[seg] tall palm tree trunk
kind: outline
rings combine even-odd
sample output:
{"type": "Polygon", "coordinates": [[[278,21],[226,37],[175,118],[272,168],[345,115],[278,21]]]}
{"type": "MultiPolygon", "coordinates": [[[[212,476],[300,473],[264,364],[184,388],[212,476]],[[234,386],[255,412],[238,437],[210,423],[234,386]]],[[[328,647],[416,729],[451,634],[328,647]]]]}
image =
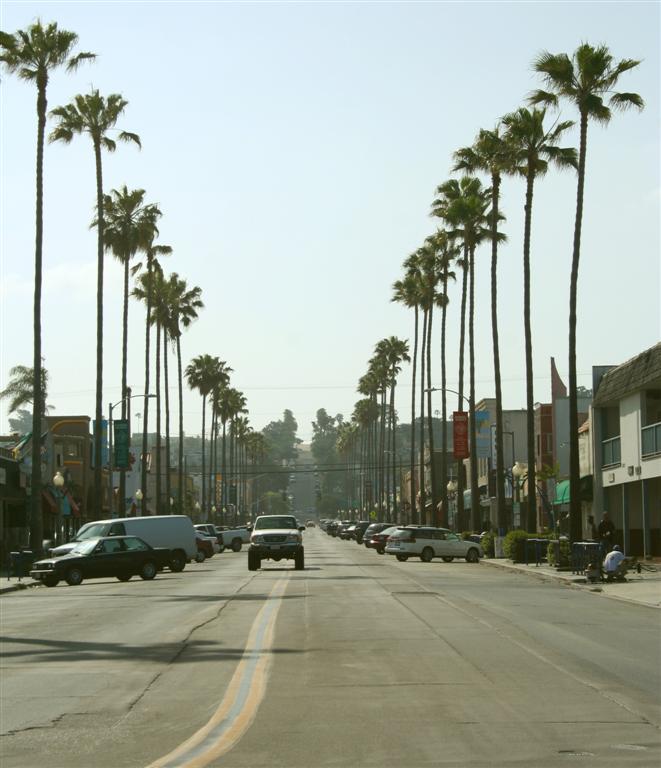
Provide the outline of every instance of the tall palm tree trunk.
{"type": "Polygon", "coordinates": [[[416,406],[416,375],[418,352],[419,328],[419,310],[416,304],[414,308],[415,313],[414,330],[414,346],[412,366],[411,405],[411,431],[410,466],[410,492],[411,516],[410,521],[415,524],[417,520],[416,488],[415,475],[416,458],[415,445],[415,428],[416,406]]]}
{"type": "Polygon", "coordinates": [[[390,405],[391,434],[392,440],[391,446],[392,448],[391,454],[392,462],[392,482],[393,504],[394,514],[391,520],[396,520],[399,516],[399,510],[397,506],[397,482],[396,469],[397,465],[396,448],[396,423],[395,400],[395,373],[393,370],[393,382],[391,386],[390,405]]]}
{"type": "MultiPolygon", "coordinates": [[[[441,526],[449,526],[447,486],[448,481],[447,468],[447,409],[446,386],[446,332],[447,310],[447,301],[444,301],[442,308],[441,333],[441,391],[442,399],[441,448],[442,452],[441,463],[440,495],[441,499],[442,517],[440,521],[441,526]]],[[[447,296],[448,270],[447,265],[444,269],[443,282],[444,295],[447,296]]]]}
{"type": "MultiPolygon", "coordinates": [[[[503,415],[499,343],[497,301],[497,269],[498,249],[497,232],[498,220],[500,180],[499,174],[492,174],[491,250],[491,304],[492,336],[496,405],[496,479],[497,522],[499,529],[505,528],[505,502],[504,483],[505,475],[503,441],[503,415]]],[[[471,457],[471,468],[474,462],[471,457]]]]}
{"type": "MultiPolygon", "coordinates": [[[[458,411],[464,411],[464,372],[466,317],[469,250],[466,242],[464,245],[464,261],[462,283],[461,314],[460,325],[459,373],[458,396],[458,411]]],[[[459,527],[465,525],[464,494],[465,485],[464,478],[464,466],[463,459],[457,459],[457,518],[459,522],[459,527]]]]}
{"type": "Polygon", "coordinates": [[[527,447],[528,469],[527,475],[528,505],[528,521],[527,530],[532,531],[536,529],[537,522],[536,515],[537,506],[536,499],[536,466],[534,410],[534,386],[532,348],[531,317],[530,252],[531,230],[534,178],[534,170],[529,167],[527,176],[524,235],[524,321],[526,368],[527,439],[527,447]]]}
{"type": "Polygon", "coordinates": [[[470,248],[470,256],[469,269],[470,273],[469,290],[469,392],[470,414],[469,422],[470,430],[470,476],[471,498],[471,529],[476,532],[479,528],[480,503],[478,481],[478,473],[476,443],[475,392],[475,366],[474,343],[474,324],[475,304],[474,300],[475,286],[475,246],[470,248]]]}
{"type": "MultiPolygon", "coordinates": [[[[96,426],[94,443],[95,449],[94,484],[94,513],[97,520],[102,518],[102,422],[103,417],[102,406],[103,384],[103,313],[104,231],[103,202],[103,184],[101,150],[99,142],[94,141],[97,195],[97,320],[96,329],[97,333],[96,348],[96,383],[95,412],[96,426]]],[[[112,481],[112,473],[109,471],[109,493],[113,494],[112,481]]]]}
{"type": "Polygon", "coordinates": [[[162,469],[161,446],[161,370],[160,351],[161,329],[160,323],[156,322],[156,327],[156,458],[155,462],[156,476],[156,487],[155,494],[156,514],[162,514],[162,469]]]}
{"type": "Polygon", "coordinates": [[[437,483],[436,468],[434,458],[433,412],[432,410],[431,351],[433,316],[433,297],[430,303],[427,334],[426,366],[427,384],[427,415],[429,439],[430,467],[431,498],[432,502],[429,522],[432,524],[437,524],[438,487],[437,483]]]}
{"type": "Polygon", "coordinates": [[[147,284],[146,319],[145,342],[145,381],[143,411],[143,427],[142,446],[141,469],[141,489],[143,496],[141,503],[141,514],[144,515],[148,510],[147,481],[147,457],[149,452],[148,437],[149,396],[150,380],[150,345],[152,294],[152,258],[149,254],[147,257],[147,273],[148,277],[147,284]]]}
{"type": "Polygon", "coordinates": [[[168,349],[168,335],[167,330],[164,326],[163,331],[163,357],[164,379],[165,411],[165,449],[166,493],[167,514],[172,514],[171,475],[170,442],[170,420],[169,397],[168,349]]]}
{"type": "Polygon", "coordinates": [[[183,470],[184,460],[184,441],[183,418],[183,382],[181,352],[180,335],[178,333],[176,338],[177,356],[178,396],[179,439],[178,448],[178,478],[177,501],[177,510],[178,514],[185,514],[183,501],[184,497],[183,494],[184,474],[183,470]]]}
{"type": "MultiPolygon", "coordinates": [[[[122,399],[121,408],[122,420],[126,419],[128,411],[127,390],[127,357],[128,335],[128,316],[129,294],[129,259],[126,258],[124,264],[122,327],[122,373],[121,386],[120,390],[122,399]]],[[[118,510],[120,518],[124,516],[125,509],[126,487],[126,468],[122,467],[119,472],[118,510]]]]}
{"type": "Polygon", "coordinates": [[[226,444],[226,419],[222,419],[222,470],[221,491],[222,521],[224,525],[225,523],[224,517],[228,501],[227,484],[227,467],[226,444]]]}
{"type": "Polygon", "coordinates": [[[206,501],[206,494],[205,455],[205,441],[206,419],[206,394],[203,394],[202,403],[202,424],[201,447],[201,477],[202,503],[201,507],[202,515],[202,519],[206,519],[207,512],[206,501]]]}
{"type": "Polygon", "coordinates": [[[44,409],[42,386],[41,333],[42,256],[43,252],[43,168],[44,142],[47,107],[46,89],[47,81],[46,77],[40,77],[37,84],[38,88],[37,104],[38,122],[36,167],[36,208],[35,263],[33,317],[33,403],[32,450],[30,517],[30,546],[35,555],[41,554],[43,547],[43,524],[41,484],[41,446],[42,416],[44,409]]]}
{"type": "Polygon", "coordinates": [[[584,190],[588,118],[587,113],[581,110],[579,158],[576,212],[570,286],[569,345],[569,385],[570,437],[570,541],[579,541],[582,536],[581,508],[579,494],[580,472],[578,444],[578,414],[577,391],[576,350],[577,293],[584,190]]]}
{"type": "Polygon", "coordinates": [[[385,384],[380,394],[381,401],[380,408],[380,413],[379,452],[379,496],[380,520],[384,519],[383,515],[385,508],[384,500],[386,491],[385,482],[386,475],[385,468],[386,450],[385,445],[386,423],[386,407],[385,384]]]}
{"type": "Polygon", "coordinates": [[[421,349],[420,402],[420,423],[419,427],[420,433],[419,464],[419,493],[420,497],[419,514],[419,519],[422,524],[426,524],[426,499],[425,476],[425,462],[424,458],[425,438],[424,432],[425,428],[425,399],[424,395],[425,383],[425,366],[427,342],[427,320],[428,314],[426,308],[423,311],[423,327],[421,349]]]}

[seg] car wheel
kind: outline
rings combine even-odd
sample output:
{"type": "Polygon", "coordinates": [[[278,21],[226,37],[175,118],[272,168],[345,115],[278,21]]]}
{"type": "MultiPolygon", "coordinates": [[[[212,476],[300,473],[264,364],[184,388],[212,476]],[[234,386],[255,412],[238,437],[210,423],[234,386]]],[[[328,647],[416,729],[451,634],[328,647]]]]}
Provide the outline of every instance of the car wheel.
{"type": "Polygon", "coordinates": [[[376,550],[379,555],[384,555],[385,553],[385,548],[381,547],[376,548],[376,550]]]}
{"type": "Polygon", "coordinates": [[[447,563],[452,562],[454,558],[451,556],[442,556],[442,560],[447,563]]]}
{"type": "Polygon", "coordinates": [[[232,551],[236,553],[236,552],[240,552],[242,547],[242,541],[239,539],[234,539],[232,542],[231,547],[232,551]]]}
{"type": "Polygon", "coordinates": [[[155,578],[157,571],[156,565],[153,561],[149,560],[144,562],[140,570],[140,577],[144,580],[151,580],[155,578]]]}
{"type": "Polygon", "coordinates": [[[68,585],[73,586],[79,585],[83,580],[83,572],[78,568],[70,568],[65,575],[65,579],[68,585]]]}
{"type": "Polygon", "coordinates": [[[466,561],[470,563],[475,563],[479,561],[479,553],[477,549],[471,547],[467,553],[465,557],[466,561]]]}
{"type": "Polygon", "coordinates": [[[201,563],[205,561],[206,557],[206,555],[203,551],[199,550],[198,550],[195,556],[195,560],[197,563],[201,563]]]}
{"type": "Polygon", "coordinates": [[[59,579],[55,576],[51,575],[52,576],[45,576],[42,582],[46,585],[45,586],[50,588],[55,587],[59,583],[59,579]]]}
{"type": "Polygon", "coordinates": [[[295,558],[295,570],[304,570],[304,553],[303,548],[296,553],[295,558]]]}
{"type": "Polygon", "coordinates": [[[248,555],[248,568],[251,572],[259,569],[261,565],[260,557],[253,551],[249,550],[248,555]]]}
{"type": "Polygon", "coordinates": [[[176,572],[180,572],[184,570],[186,563],[186,559],[184,555],[181,551],[176,551],[171,555],[170,564],[169,566],[171,571],[176,572]]]}
{"type": "Polygon", "coordinates": [[[222,543],[219,544],[220,549],[219,550],[219,554],[225,551],[226,548],[224,544],[222,543]]]}
{"type": "Polygon", "coordinates": [[[126,582],[130,580],[132,577],[131,573],[127,575],[123,575],[117,576],[117,579],[122,582],[126,582]]]}
{"type": "Polygon", "coordinates": [[[408,560],[408,556],[406,555],[398,554],[397,553],[396,558],[399,562],[405,562],[408,560]]]}
{"type": "Polygon", "coordinates": [[[432,561],[433,555],[433,550],[429,547],[425,547],[422,551],[420,557],[422,561],[427,563],[432,561]]]}

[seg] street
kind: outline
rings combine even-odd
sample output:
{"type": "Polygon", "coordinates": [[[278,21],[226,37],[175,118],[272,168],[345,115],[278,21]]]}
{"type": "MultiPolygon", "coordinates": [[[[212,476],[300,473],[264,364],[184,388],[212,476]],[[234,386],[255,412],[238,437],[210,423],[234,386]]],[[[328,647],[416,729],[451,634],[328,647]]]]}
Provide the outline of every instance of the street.
{"type": "Polygon", "coordinates": [[[311,528],[305,533],[306,571],[296,573],[291,562],[269,563],[255,574],[247,571],[246,553],[224,553],[179,574],[164,572],[152,582],[87,581],[77,587],[35,588],[4,595],[0,604],[2,633],[1,760],[3,768],[94,768],[197,766],[303,768],[381,766],[654,766],[661,762],[661,630],[658,611],[481,564],[408,561],[403,563],[311,528]]]}

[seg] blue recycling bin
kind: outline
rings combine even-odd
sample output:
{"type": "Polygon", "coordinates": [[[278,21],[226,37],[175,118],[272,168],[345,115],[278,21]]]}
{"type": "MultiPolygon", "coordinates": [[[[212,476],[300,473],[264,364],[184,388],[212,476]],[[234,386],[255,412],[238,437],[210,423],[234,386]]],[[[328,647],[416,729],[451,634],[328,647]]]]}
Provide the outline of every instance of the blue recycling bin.
{"type": "Polygon", "coordinates": [[[572,542],[571,554],[572,572],[576,574],[583,574],[588,564],[592,563],[596,565],[601,563],[604,557],[601,543],[592,541],[572,542]]]}
{"type": "Polygon", "coordinates": [[[525,541],[524,550],[524,561],[527,566],[533,561],[537,567],[540,565],[547,555],[548,539],[530,538],[525,541]]]}

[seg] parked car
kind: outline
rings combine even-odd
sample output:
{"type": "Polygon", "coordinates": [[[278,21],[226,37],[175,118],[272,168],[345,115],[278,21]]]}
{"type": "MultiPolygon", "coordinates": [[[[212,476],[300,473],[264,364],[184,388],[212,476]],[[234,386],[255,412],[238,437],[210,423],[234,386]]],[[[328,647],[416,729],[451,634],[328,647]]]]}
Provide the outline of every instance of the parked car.
{"type": "Polygon", "coordinates": [[[446,562],[450,562],[456,557],[461,557],[472,563],[478,562],[483,553],[480,544],[470,540],[463,540],[455,533],[447,529],[420,526],[415,528],[409,526],[397,530],[390,535],[385,550],[387,554],[395,555],[399,561],[404,561],[413,556],[419,556],[422,561],[429,562],[435,557],[440,557],[446,562]]]}
{"type": "Polygon", "coordinates": [[[386,543],[391,533],[395,532],[399,528],[395,524],[376,524],[379,526],[387,525],[376,532],[368,534],[367,530],[364,540],[365,547],[376,549],[377,553],[382,555],[385,554],[386,543]]]}
{"type": "Polygon", "coordinates": [[[354,539],[358,544],[362,544],[364,535],[366,531],[371,525],[370,521],[359,521],[355,526],[354,535],[354,539]]]}
{"type": "Polygon", "coordinates": [[[307,520],[306,523],[306,527],[312,527],[312,528],[316,527],[316,525],[314,521],[312,520],[307,520]]]}
{"type": "Polygon", "coordinates": [[[164,515],[127,518],[120,518],[101,520],[88,523],[80,528],[71,542],[53,548],[48,553],[53,557],[59,557],[67,554],[73,550],[79,542],[94,538],[126,535],[137,536],[155,548],[166,548],[171,550],[172,556],[169,569],[176,572],[182,571],[187,563],[194,559],[197,551],[194,526],[190,518],[184,515],[164,515]]]}
{"type": "Polygon", "coordinates": [[[296,570],[304,570],[304,550],[302,534],[306,527],[300,525],[294,516],[286,515],[265,515],[257,518],[253,527],[248,555],[248,570],[256,570],[260,568],[262,560],[271,559],[277,562],[283,559],[294,559],[296,570]]]}
{"type": "Polygon", "coordinates": [[[347,528],[352,525],[352,521],[345,520],[339,522],[336,529],[335,536],[338,538],[345,538],[343,535],[347,528]]]}
{"type": "Polygon", "coordinates": [[[203,524],[197,524],[194,526],[196,530],[207,536],[212,537],[218,546],[217,551],[214,547],[214,552],[220,552],[224,551],[224,545],[222,535],[222,531],[212,524],[208,523],[203,524]]]}
{"type": "Polygon", "coordinates": [[[172,554],[168,548],[154,548],[140,538],[133,536],[113,536],[88,538],[77,543],[73,549],[65,555],[40,560],[34,563],[30,572],[33,579],[40,581],[48,587],[55,587],[62,579],[72,586],[80,584],[84,579],[115,577],[121,581],[127,581],[134,575],[138,575],[145,580],[152,580],[160,569],[170,565],[172,554]]]}
{"type": "Polygon", "coordinates": [[[340,538],[343,540],[349,540],[353,539],[356,527],[355,524],[351,524],[347,526],[342,526],[339,531],[338,536],[340,538]]]}
{"type": "Polygon", "coordinates": [[[208,558],[212,558],[216,551],[215,548],[220,551],[217,541],[206,535],[202,532],[196,529],[195,535],[196,539],[197,551],[195,559],[198,563],[203,562],[208,558]]]}

